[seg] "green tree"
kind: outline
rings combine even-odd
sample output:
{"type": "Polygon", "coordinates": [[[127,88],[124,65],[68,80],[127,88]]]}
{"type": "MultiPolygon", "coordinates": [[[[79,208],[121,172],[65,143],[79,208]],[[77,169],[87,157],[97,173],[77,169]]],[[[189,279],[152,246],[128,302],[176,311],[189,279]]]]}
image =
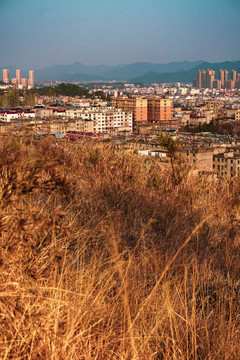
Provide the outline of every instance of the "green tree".
{"type": "Polygon", "coordinates": [[[173,178],[175,185],[178,181],[176,174],[175,163],[175,162],[177,154],[177,149],[178,151],[179,146],[178,142],[169,135],[167,134],[161,133],[160,137],[159,138],[159,143],[165,150],[167,155],[170,159],[172,171],[173,178]]]}

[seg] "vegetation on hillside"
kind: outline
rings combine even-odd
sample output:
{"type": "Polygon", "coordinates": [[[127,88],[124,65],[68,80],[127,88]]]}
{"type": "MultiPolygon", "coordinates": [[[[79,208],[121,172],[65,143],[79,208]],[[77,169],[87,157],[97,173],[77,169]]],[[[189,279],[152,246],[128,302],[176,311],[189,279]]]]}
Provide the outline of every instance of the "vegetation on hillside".
{"type": "Polygon", "coordinates": [[[220,130],[217,125],[217,122],[215,121],[211,121],[210,123],[206,124],[199,124],[198,126],[194,126],[186,125],[184,128],[185,131],[195,133],[202,132],[219,133],[219,129],[220,130]]]}
{"type": "Polygon", "coordinates": [[[109,100],[109,97],[105,97],[107,96],[101,91],[97,91],[92,94],[89,93],[88,90],[75,84],[63,83],[59,85],[54,87],[49,87],[49,86],[36,89],[32,90],[36,93],[40,95],[44,95],[57,96],[61,95],[66,96],[72,96],[72,97],[76,96],[90,98],[96,98],[96,97],[100,98],[104,100],[109,100]]]}
{"type": "Polygon", "coordinates": [[[239,122],[234,120],[235,119],[229,120],[225,120],[217,119],[212,121],[208,124],[201,124],[197,126],[192,126],[186,125],[184,128],[185,131],[194,133],[203,132],[208,132],[216,134],[227,135],[236,136],[240,136],[240,126],[239,122]]]}
{"type": "Polygon", "coordinates": [[[0,249],[0,359],[97,359],[101,360],[136,359],[240,359],[240,305],[239,301],[240,281],[240,215],[239,178],[224,182],[214,181],[204,176],[195,176],[185,169],[176,184],[170,169],[162,170],[159,162],[146,163],[141,158],[118,151],[107,145],[57,143],[50,138],[35,140],[30,137],[8,137],[0,141],[0,224],[1,228],[0,249]]]}
{"type": "Polygon", "coordinates": [[[36,89],[34,91],[41,95],[49,95],[50,92],[52,96],[53,95],[58,96],[58,95],[71,96],[84,96],[89,97],[89,94],[87,90],[75,84],[69,84],[63,83],[59,85],[54,87],[49,87],[49,86],[36,89]]]}

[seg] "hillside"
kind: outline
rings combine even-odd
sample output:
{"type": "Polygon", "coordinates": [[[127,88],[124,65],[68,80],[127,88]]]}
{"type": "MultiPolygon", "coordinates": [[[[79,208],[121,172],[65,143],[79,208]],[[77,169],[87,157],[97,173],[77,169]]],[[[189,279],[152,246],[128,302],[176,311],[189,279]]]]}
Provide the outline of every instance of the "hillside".
{"type": "Polygon", "coordinates": [[[39,88],[35,90],[34,91],[41,95],[46,95],[53,94],[57,96],[57,95],[70,96],[81,96],[90,97],[90,96],[89,92],[85,89],[74,84],[67,84],[63,83],[59,85],[54,87],[48,87],[50,86],[39,88]]]}
{"type": "Polygon", "coordinates": [[[0,139],[0,216],[1,220],[0,255],[0,304],[1,308],[0,359],[59,359],[63,360],[82,359],[116,360],[121,359],[200,359],[239,359],[240,309],[239,297],[240,285],[240,234],[239,219],[240,213],[239,178],[227,182],[213,181],[204,175],[196,176],[181,163],[175,160],[176,177],[169,169],[163,170],[158,162],[153,161],[146,163],[143,159],[102,144],[90,143],[81,144],[57,143],[56,139],[46,138],[36,140],[30,135],[18,133],[0,139]]]}
{"type": "Polygon", "coordinates": [[[74,84],[63,83],[57,86],[53,87],[46,86],[48,87],[37,88],[33,90],[30,90],[30,93],[36,93],[40,95],[44,95],[59,96],[59,95],[66,96],[76,96],[89,98],[93,98],[97,97],[102,99],[105,100],[110,100],[110,98],[104,94],[105,93],[101,91],[97,91],[91,94],[85,89],[79,86],[74,84]]]}

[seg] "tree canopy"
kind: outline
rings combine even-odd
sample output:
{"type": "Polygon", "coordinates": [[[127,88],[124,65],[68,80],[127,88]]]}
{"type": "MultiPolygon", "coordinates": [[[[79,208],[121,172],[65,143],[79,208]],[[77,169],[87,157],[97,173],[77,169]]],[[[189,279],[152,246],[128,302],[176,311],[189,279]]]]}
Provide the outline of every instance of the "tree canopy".
{"type": "Polygon", "coordinates": [[[50,87],[50,86],[39,88],[34,90],[34,92],[40,95],[49,95],[54,96],[52,95],[59,96],[57,95],[68,96],[73,96],[71,97],[77,96],[89,98],[96,98],[96,97],[100,98],[104,100],[110,100],[110,97],[105,95],[102,91],[97,91],[92,94],[90,94],[88,90],[81,87],[75,84],[63,83],[55,87],[50,87]]]}

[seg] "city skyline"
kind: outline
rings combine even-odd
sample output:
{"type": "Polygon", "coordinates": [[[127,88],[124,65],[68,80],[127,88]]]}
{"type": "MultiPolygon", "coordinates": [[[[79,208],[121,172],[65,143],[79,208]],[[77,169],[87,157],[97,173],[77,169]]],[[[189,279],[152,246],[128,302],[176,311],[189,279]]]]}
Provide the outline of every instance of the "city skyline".
{"type": "Polygon", "coordinates": [[[209,70],[199,70],[196,76],[197,77],[193,79],[193,86],[199,89],[206,88],[211,89],[215,88],[216,89],[233,89],[240,88],[240,73],[239,73],[234,69],[231,70],[230,74],[228,70],[224,69],[220,69],[218,73],[218,80],[217,78],[215,79],[216,72],[211,69],[207,69],[209,70]]]}
{"type": "Polygon", "coordinates": [[[5,66],[13,66],[38,69],[47,66],[59,64],[69,64],[79,61],[86,64],[93,65],[107,64],[105,65],[127,64],[137,62],[167,63],[172,61],[195,60],[203,59],[210,62],[220,62],[226,60],[238,60],[240,56],[240,50],[237,45],[240,35],[240,29],[238,23],[240,12],[240,5],[239,1],[213,0],[210,4],[207,0],[192,2],[188,0],[173,0],[170,7],[166,2],[152,0],[148,2],[134,0],[130,3],[125,0],[119,1],[104,0],[100,3],[95,0],[90,1],[62,0],[49,2],[45,1],[15,0],[10,2],[1,1],[0,8],[3,15],[0,26],[1,33],[0,48],[0,65],[5,66]]]}
{"type": "Polygon", "coordinates": [[[29,70],[29,78],[23,78],[22,75],[22,70],[20,69],[16,69],[16,77],[14,78],[10,78],[10,74],[9,69],[3,69],[2,74],[3,72],[3,83],[7,85],[12,85],[19,89],[24,89],[29,88],[29,89],[34,87],[34,72],[33,70],[29,70]]]}

